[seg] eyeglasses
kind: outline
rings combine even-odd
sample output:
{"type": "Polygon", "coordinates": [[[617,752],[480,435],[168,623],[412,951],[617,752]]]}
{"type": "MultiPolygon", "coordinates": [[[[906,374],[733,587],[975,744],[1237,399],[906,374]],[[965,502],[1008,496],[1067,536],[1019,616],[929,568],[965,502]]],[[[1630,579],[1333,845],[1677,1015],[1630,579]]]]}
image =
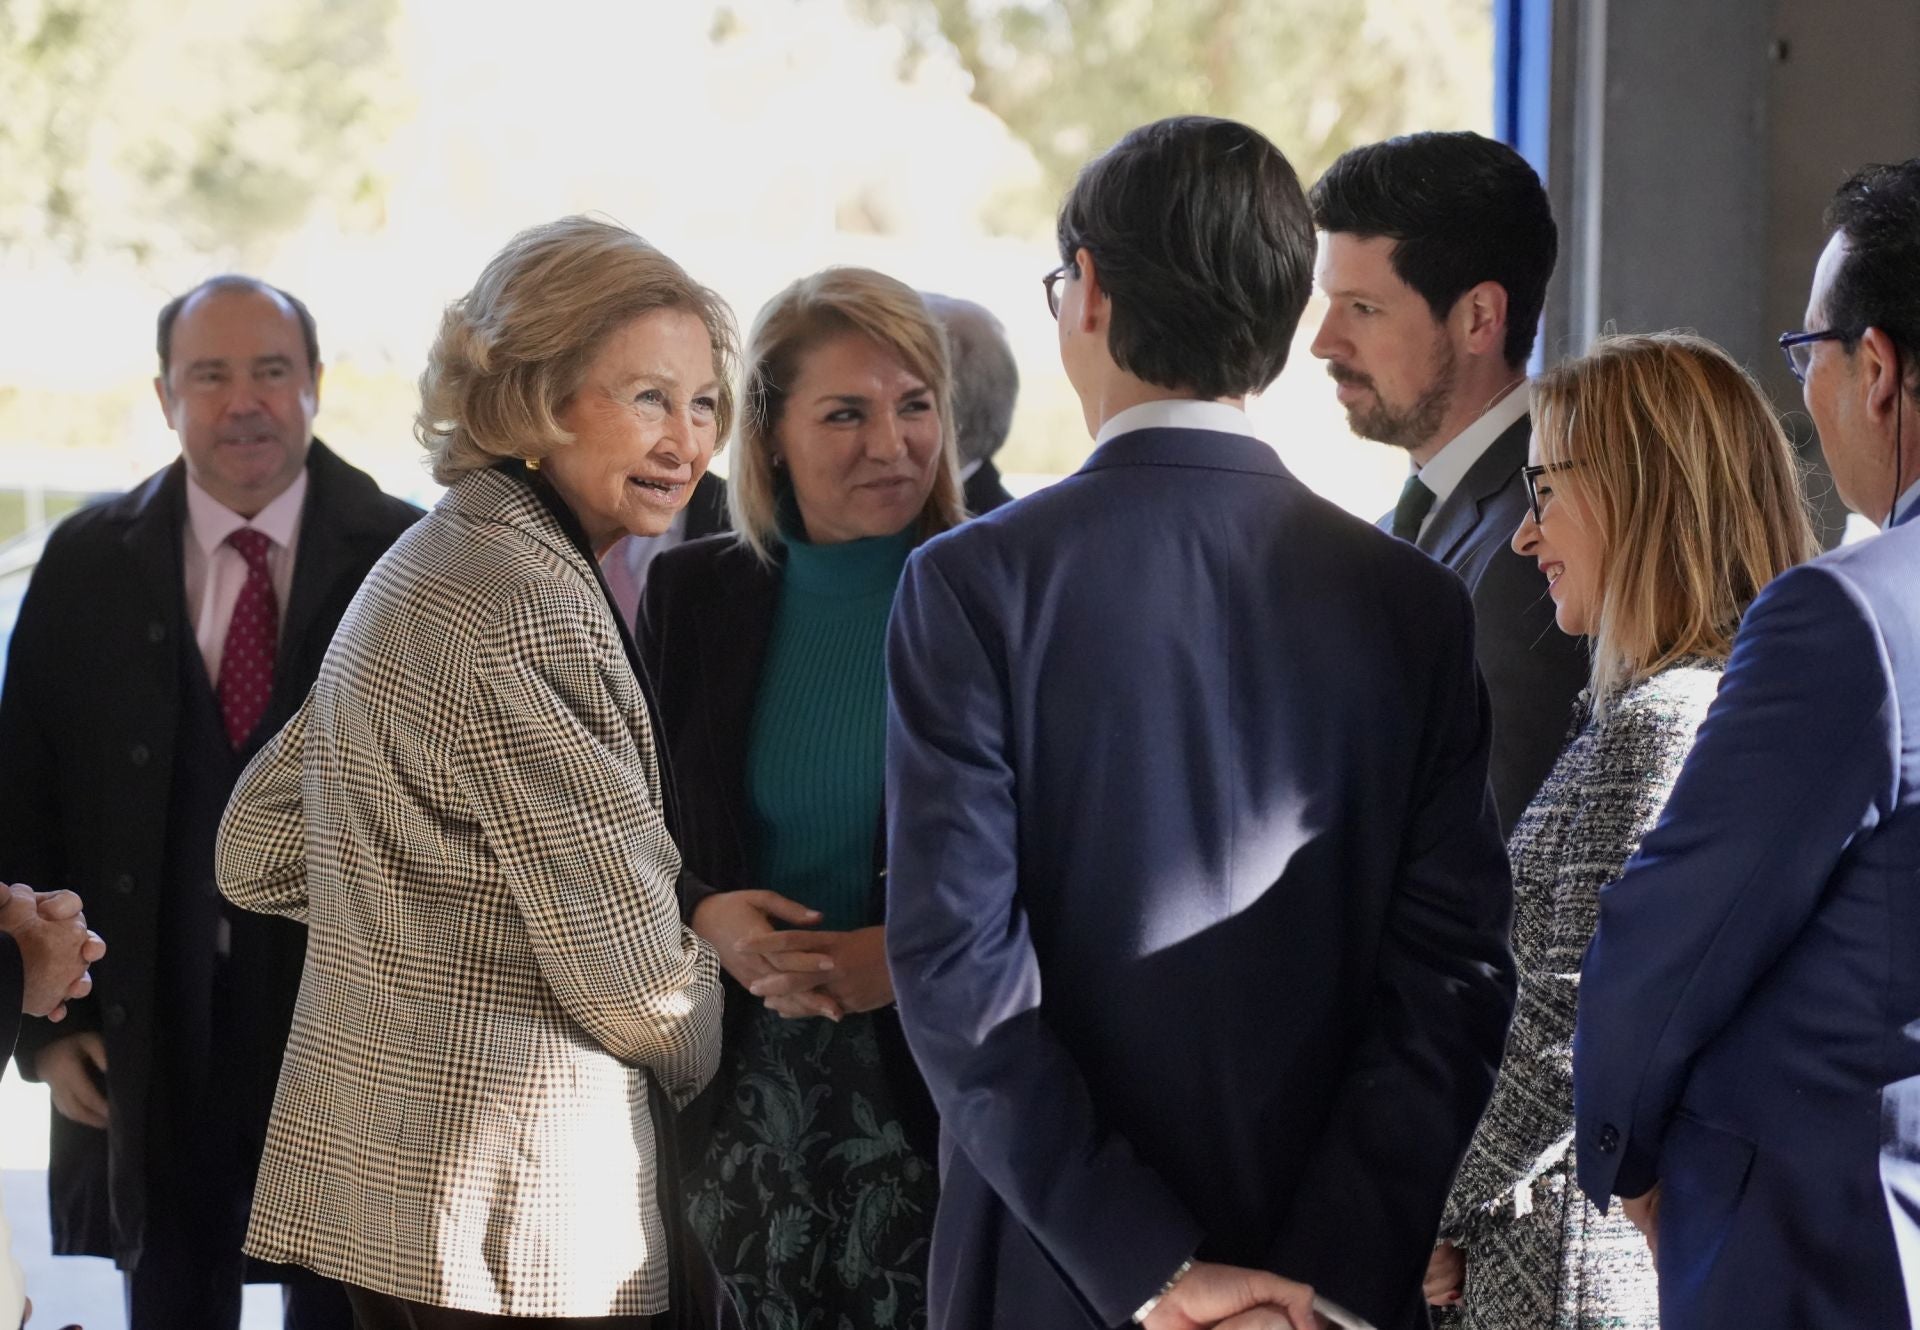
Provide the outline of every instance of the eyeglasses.
{"type": "Polygon", "coordinates": [[[1810,365],[1813,344],[1827,340],[1853,341],[1858,335],[1857,331],[1831,328],[1817,331],[1795,331],[1784,333],[1778,338],[1778,343],[1796,380],[1804,384],[1810,365]]]}
{"type": "Polygon", "coordinates": [[[1525,465],[1521,469],[1532,519],[1537,526],[1541,523],[1544,504],[1554,496],[1552,486],[1542,486],[1539,482],[1542,477],[1556,471],[1575,469],[1579,466],[1577,460],[1539,465],[1525,465]]]}
{"type": "Polygon", "coordinates": [[[1069,276],[1077,275],[1077,268],[1072,262],[1062,264],[1045,275],[1042,280],[1050,315],[1055,319],[1059,317],[1062,298],[1059,283],[1069,276]]]}

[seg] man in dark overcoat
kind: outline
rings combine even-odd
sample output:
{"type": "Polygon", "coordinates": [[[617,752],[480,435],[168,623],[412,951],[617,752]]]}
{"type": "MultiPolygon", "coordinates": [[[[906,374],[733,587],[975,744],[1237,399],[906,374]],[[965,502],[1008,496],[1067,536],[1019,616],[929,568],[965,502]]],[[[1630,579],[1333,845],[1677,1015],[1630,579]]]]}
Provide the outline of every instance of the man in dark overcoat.
{"type": "Polygon", "coordinates": [[[352,1323],[340,1290],[303,1273],[249,1265],[240,1251],[254,1176],[302,969],[304,929],[226,906],[214,886],[213,851],[218,822],[240,770],[304,699],[343,611],[370,568],[418,514],[312,437],[321,374],[314,320],[299,300],[252,278],[220,277],[168,303],[159,316],[157,395],[182,455],[128,493],[81,510],[52,533],[29,587],[10,643],[0,719],[0,879],[77,891],[86,899],[91,926],[112,939],[113,961],[62,1024],[27,1023],[17,1053],[22,1074],[48,1083],[54,1108],[49,1179],[55,1253],[109,1256],[125,1271],[130,1330],[230,1330],[238,1325],[243,1280],[286,1282],[287,1326],[345,1329],[352,1323]]]}

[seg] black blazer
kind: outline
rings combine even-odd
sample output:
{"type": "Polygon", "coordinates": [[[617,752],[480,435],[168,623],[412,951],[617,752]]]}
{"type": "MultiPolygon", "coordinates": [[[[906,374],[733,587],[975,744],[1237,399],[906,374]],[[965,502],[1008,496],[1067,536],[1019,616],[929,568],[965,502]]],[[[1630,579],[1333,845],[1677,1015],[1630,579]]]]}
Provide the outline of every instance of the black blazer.
{"type": "Polygon", "coordinates": [[[1005,487],[1000,473],[990,458],[986,459],[965,481],[963,487],[963,502],[969,514],[980,515],[1012,502],[1014,497],[1005,487]]]}
{"type": "MultiPolygon", "coordinates": [[[[717,535],[680,545],[657,556],[649,571],[636,634],[641,661],[652,684],[659,741],[665,746],[675,788],[679,846],[687,870],[682,879],[682,909],[686,919],[706,894],[754,887],[746,779],[747,748],[760,675],[779,599],[782,570],[765,565],[732,535],[717,535]]],[[[902,1118],[917,1147],[931,1158],[936,1127],[932,1105],[902,1035],[894,1008],[875,1013],[882,1055],[902,1118]]],[[[688,1113],[682,1138],[694,1158],[704,1146],[704,1115],[731,1097],[727,1059],[723,1056],[721,1072],[688,1113]]],[[[730,1044],[739,1036],[742,1021],[759,1002],[728,978],[724,1040],[730,1044]]],[[[877,826],[872,901],[875,918],[886,910],[884,829],[877,826]]]]}
{"type": "MultiPolygon", "coordinates": [[[[21,1070],[28,1075],[40,1048],[78,1031],[101,1030],[107,1044],[114,1126],[105,1133],[54,1116],[50,1168],[54,1251],[136,1259],[144,1236],[148,1105],[152,1086],[163,875],[172,823],[176,742],[181,732],[184,609],[181,535],[186,521],[184,465],[178,460],[131,491],[83,509],[56,528],[32,577],[9,647],[0,725],[0,879],[75,890],[84,897],[90,926],[110,941],[112,959],[96,969],[93,994],[70,1005],[66,1022],[26,1021],[19,1035],[21,1070]],[[110,1152],[114,1187],[106,1187],[110,1152]]],[[[341,616],[366,573],[420,510],[391,496],[316,440],[307,463],[309,486],[268,711],[256,733],[275,734],[304,700],[341,616]]],[[[258,995],[264,1009],[288,1021],[301,977],[305,930],[288,923],[275,991],[258,995]]],[[[243,1102],[270,1103],[277,1067],[223,1068],[243,1102]]]]}
{"type": "MultiPolygon", "coordinates": [[[[1454,570],[1468,586],[1475,612],[1476,657],[1492,702],[1494,723],[1489,774],[1503,838],[1511,832],[1570,737],[1576,699],[1589,678],[1590,658],[1584,642],[1559,630],[1545,581],[1534,562],[1515,553],[1509,544],[1528,507],[1520,468],[1526,463],[1531,417],[1523,416],[1497,438],[1435,512],[1415,542],[1420,549],[1454,570]]],[[[1391,530],[1390,514],[1379,522],[1383,530],[1391,530]]]]}
{"type": "Polygon", "coordinates": [[[702,474],[687,505],[684,540],[688,542],[731,530],[730,514],[727,502],[725,482],[710,471],[702,474]]]}

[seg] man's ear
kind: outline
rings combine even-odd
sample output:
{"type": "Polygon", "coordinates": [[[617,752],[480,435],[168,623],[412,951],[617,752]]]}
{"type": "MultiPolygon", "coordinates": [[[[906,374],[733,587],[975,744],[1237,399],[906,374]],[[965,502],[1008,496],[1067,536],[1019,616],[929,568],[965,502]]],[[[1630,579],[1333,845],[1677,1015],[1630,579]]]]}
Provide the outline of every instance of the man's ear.
{"type": "Polygon", "coordinates": [[[170,431],[174,427],[171,417],[171,401],[163,375],[156,375],[153,380],[154,391],[170,431]]]}
{"type": "Polygon", "coordinates": [[[1509,298],[1505,289],[1500,283],[1488,280],[1471,287],[1459,297],[1455,304],[1451,319],[1467,350],[1476,356],[1495,355],[1503,356],[1508,325],[1509,298]]]}
{"type": "Polygon", "coordinates": [[[1074,262],[1080,273],[1083,295],[1078,319],[1081,332],[1104,334],[1111,314],[1110,299],[1100,283],[1095,260],[1088,249],[1081,247],[1075,253],[1074,262]]]}
{"type": "Polygon", "coordinates": [[[1905,378],[1912,368],[1903,362],[1898,346],[1884,331],[1870,326],[1860,337],[1855,352],[1858,371],[1863,376],[1867,390],[1866,408],[1869,418],[1877,422],[1890,419],[1898,408],[1905,378]]]}

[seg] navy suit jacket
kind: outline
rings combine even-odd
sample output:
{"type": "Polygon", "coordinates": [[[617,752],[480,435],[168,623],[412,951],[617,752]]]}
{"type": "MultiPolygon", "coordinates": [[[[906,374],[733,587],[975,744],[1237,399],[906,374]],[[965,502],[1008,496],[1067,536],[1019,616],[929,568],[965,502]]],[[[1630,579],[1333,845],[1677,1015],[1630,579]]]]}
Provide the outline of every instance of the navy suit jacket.
{"type": "Polygon", "coordinates": [[[1258,439],[1204,430],[1146,429],[1112,438],[1071,478],[926,543],[909,561],[890,631],[888,946],[903,1024],[942,1115],[941,1192],[928,1281],[935,1328],[1121,1326],[1191,1254],[1295,1276],[1392,1330],[1426,1324],[1419,1289],[1447,1188],[1490,1091],[1512,1005],[1509,874],[1487,789],[1490,712],[1474,661],[1470,602],[1458,578],[1431,560],[1313,496],[1258,439]]]}
{"type": "Polygon", "coordinates": [[[1820,557],[1775,579],[1747,611],[1719,692],[1658,824],[1620,879],[1601,892],[1600,921],[1584,965],[1574,1050],[1579,1183],[1597,1205],[1662,1184],[1658,1263],[1665,1328],[1904,1327],[1908,1314],[1881,1173],[1883,1151],[1896,1162],[1920,1155],[1920,568],[1920,523],[1820,557]]]}

